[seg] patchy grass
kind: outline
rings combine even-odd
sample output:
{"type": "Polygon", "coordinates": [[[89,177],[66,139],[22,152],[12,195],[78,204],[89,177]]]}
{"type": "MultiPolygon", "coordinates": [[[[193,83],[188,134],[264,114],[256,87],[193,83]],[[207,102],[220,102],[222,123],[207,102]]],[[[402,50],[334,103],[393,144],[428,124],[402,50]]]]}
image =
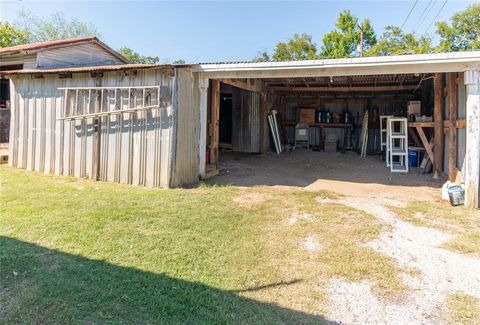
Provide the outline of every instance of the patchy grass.
{"type": "Polygon", "coordinates": [[[270,187],[242,188],[205,184],[193,189],[160,190],[38,174],[0,166],[0,316],[6,323],[75,323],[79,322],[192,323],[320,323],[329,305],[323,288],[333,276],[353,281],[370,280],[378,294],[385,296],[405,289],[398,276],[399,270],[392,260],[362,245],[377,236],[383,227],[370,215],[339,204],[320,205],[314,200],[317,196],[334,199],[335,195],[326,191],[316,192],[270,187]]]}
{"type": "Polygon", "coordinates": [[[419,201],[409,203],[406,207],[389,207],[397,216],[403,220],[410,222],[419,226],[430,227],[451,233],[453,236],[444,246],[445,248],[462,253],[480,253],[480,211],[467,209],[461,206],[453,207],[447,203],[439,204],[434,204],[429,202],[419,201]]]}
{"type": "Polygon", "coordinates": [[[480,323],[480,301],[474,297],[461,292],[457,292],[448,296],[447,301],[448,313],[447,320],[449,324],[459,324],[472,325],[480,323]]]}

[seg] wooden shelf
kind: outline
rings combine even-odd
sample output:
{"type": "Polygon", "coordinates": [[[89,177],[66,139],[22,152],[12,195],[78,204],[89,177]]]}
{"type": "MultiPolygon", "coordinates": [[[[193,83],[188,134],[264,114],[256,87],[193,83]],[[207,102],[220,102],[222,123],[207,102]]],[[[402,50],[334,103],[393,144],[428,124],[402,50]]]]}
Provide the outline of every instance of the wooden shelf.
{"type": "Polygon", "coordinates": [[[408,127],[429,127],[433,128],[434,126],[434,122],[408,122],[408,127]]]}
{"type": "MultiPolygon", "coordinates": [[[[301,123],[302,124],[307,124],[311,127],[331,128],[345,128],[343,127],[351,128],[352,126],[352,124],[337,123],[301,123]]],[[[300,124],[296,122],[292,122],[285,121],[281,122],[280,123],[280,124],[288,126],[294,126],[298,124],[300,124]]]]}

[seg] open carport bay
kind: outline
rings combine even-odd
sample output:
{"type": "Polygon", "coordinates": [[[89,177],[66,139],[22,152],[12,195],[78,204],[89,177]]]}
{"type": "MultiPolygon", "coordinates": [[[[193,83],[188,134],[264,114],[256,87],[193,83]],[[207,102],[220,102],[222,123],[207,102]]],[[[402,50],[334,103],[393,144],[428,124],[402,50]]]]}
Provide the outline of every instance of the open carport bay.
{"type": "Polygon", "coordinates": [[[442,181],[433,179],[431,175],[421,174],[415,170],[407,174],[392,174],[385,166],[385,162],[376,156],[361,157],[354,152],[340,153],[331,153],[319,152],[303,149],[279,155],[271,152],[263,155],[254,155],[241,153],[225,152],[220,155],[220,174],[211,180],[215,183],[249,187],[262,185],[273,186],[286,186],[301,187],[310,190],[326,190],[349,196],[372,198],[383,198],[430,201],[439,200],[442,181]]]}
{"type": "Polygon", "coordinates": [[[455,73],[412,73],[408,74],[396,74],[287,78],[225,79],[210,80],[207,150],[207,175],[221,175],[213,181],[241,185],[288,185],[332,190],[349,195],[365,195],[365,191],[373,196],[398,197],[399,193],[414,198],[417,194],[426,199],[439,198],[439,193],[434,193],[447,178],[454,179],[458,171],[462,170],[465,153],[465,89],[461,76],[455,73]],[[391,173],[385,162],[385,139],[381,133],[381,116],[409,117],[408,107],[411,102],[420,103],[416,118],[408,121],[408,147],[418,148],[418,166],[426,155],[433,161],[433,167],[428,174],[420,174],[419,168],[411,167],[408,173],[391,173]],[[275,110],[283,152],[277,155],[266,116],[275,110]],[[456,102],[453,106],[455,118],[454,129],[456,146],[447,146],[450,139],[449,124],[443,122],[450,114],[449,100],[456,102]],[[299,147],[295,128],[299,123],[308,128],[308,149],[299,147]],[[362,145],[362,125],[366,116],[367,122],[366,158],[359,155],[362,145]],[[431,142],[435,144],[435,149],[429,151],[431,142]],[[441,126],[438,131],[435,126],[440,122],[441,126]]]}

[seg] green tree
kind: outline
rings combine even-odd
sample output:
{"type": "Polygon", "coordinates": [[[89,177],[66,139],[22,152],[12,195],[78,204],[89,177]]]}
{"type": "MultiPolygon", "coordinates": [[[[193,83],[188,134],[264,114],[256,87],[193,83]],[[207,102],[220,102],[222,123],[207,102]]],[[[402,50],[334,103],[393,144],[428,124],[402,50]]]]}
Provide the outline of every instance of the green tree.
{"type": "Polygon", "coordinates": [[[451,23],[450,25],[446,22],[441,22],[437,23],[437,33],[440,37],[440,43],[437,49],[442,52],[457,51],[476,50],[480,49],[480,4],[475,4],[468,7],[466,10],[455,13],[450,19],[451,23]]]}
{"type": "Polygon", "coordinates": [[[340,13],[336,25],[336,29],[331,32],[324,35],[322,42],[323,44],[320,56],[323,58],[338,58],[351,57],[357,55],[358,50],[360,43],[362,29],[363,31],[363,41],[364,51],[368,51],[372,46],[376,44],[376,36],[369,19],[364,19],[360,25],[358,22],[358,18],[353,15],[347,10],[340,13]]]}
{"type": "Polygon", "coordinates": [[[8,47],[28,43],[28,34],[26,31],[22,30],[7,22],[0,22],[0,48],[8,47]]]}
{"type": "MultiPolygon", "coordinates": [[[[296,34],[286,42],[281,42],[277,43],[276,47],[272,56],[272,61],[304,60],[307,59],[315,59],[317,56],[317,49],[316,45],[312,41],[312,37],[305,33],[303,34],[296,34]]],[[[267,54],[264,59],[268,57],[268,53],[264,53],[267,54]]]]}
{"type": "Polygon", "coordinates": [[[19,19],[18,24],[23,30],[28,31],[28,42],[38,42],[90,36],[100,37],[100,34],[97,29],[93,24],[81,21],[75,18],[73,19],[67,19],[64,14],[59,12],[51,15],[47,18],[40,17],[27,10],[23,10],[19,12],[19,19]]]}
{"type": "Polygon", "coordinates": [[[366,56],[380,56],[395,55],[414,54],[429,53],[433,52],[432,39],[427,36],[418,36],[413,33],[405,33],[400,27],[394,26],[387,26],[379,41],[367,51],[366,56]]]}
{"type": "Polygon", "coordinates": [[[269,62],[271,60],[270,57],[270,56],[267,51],[262,51],[264,52],[258,52],[257,56],[253,59],[253,62],[269,62]]]}
{"type": "Polygon", "coordinates": [[[123,47],[118,50],[120,54],[121,54],[126,58],[132,63],[147,64],[154,64],[159,62],[159,58],[158,56],[152,57],[154,56],[145,56],[141,55],[137,52],[133,51],[131,48],[125,47],[123,47]]]}

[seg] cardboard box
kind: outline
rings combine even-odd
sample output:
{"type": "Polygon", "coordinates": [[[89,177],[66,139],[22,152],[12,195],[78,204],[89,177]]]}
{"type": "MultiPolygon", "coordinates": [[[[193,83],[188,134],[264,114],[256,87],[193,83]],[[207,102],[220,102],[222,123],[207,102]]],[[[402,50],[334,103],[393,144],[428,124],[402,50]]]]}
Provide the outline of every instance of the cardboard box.
{"type": "Polygon", "coordinates": [[[408,115],[415,114],[413,115],[420,116],[421,114],[421,101],[408,101],[407,105],[408,111],[408,115]]]}
{"type": "Polygon", "coordinates": [[[324,151],[327,152],[336,152],[337,150],[337,144],[336,140],[335,142],[326,141],[324,144],[324,151]]]}
{"type": "Polygon", "coordinates": [[[299,111],[299,115],[298,122],[301,123],[315,123],[315,111],[317,111],[313,108],[301,108],[299,111]]]}

